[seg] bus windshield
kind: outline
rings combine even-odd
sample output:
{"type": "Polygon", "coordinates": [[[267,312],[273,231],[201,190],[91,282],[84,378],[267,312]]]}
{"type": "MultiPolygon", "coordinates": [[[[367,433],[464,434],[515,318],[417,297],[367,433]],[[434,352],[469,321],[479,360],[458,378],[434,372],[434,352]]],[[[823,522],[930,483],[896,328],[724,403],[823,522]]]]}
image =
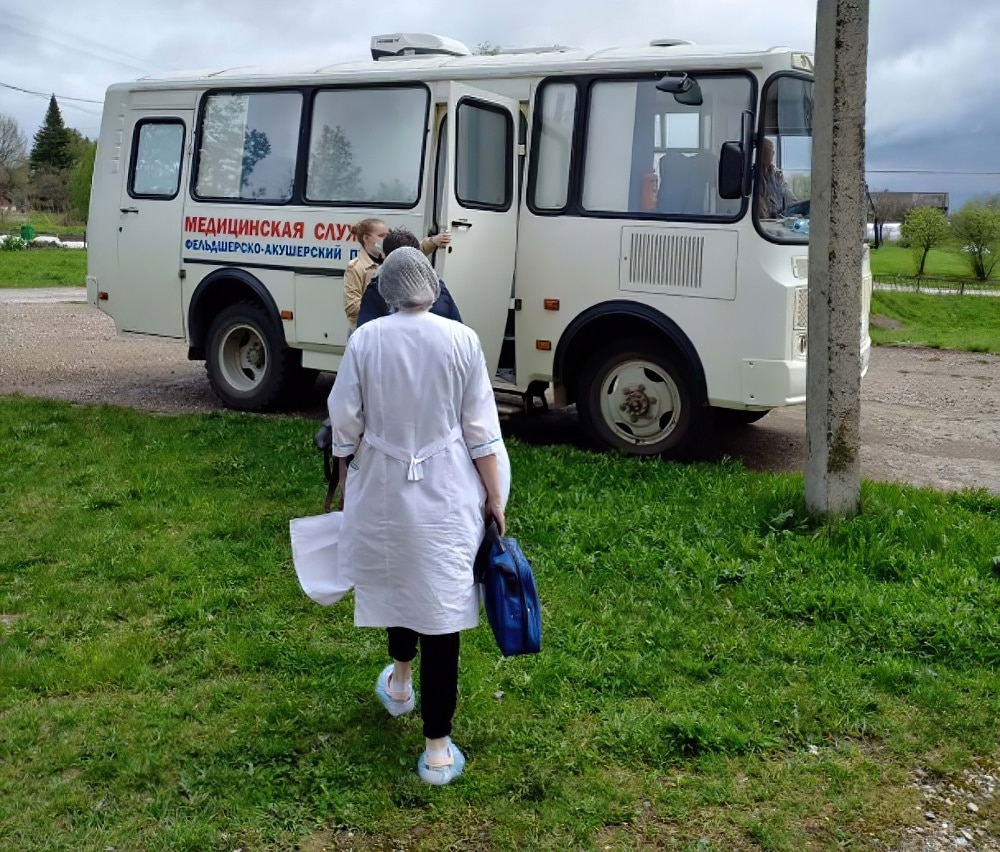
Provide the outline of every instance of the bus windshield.
{"type": "Polygon", "coordinates": [[[761,130],[755,179],[754,214],[763,233],[772,240],[785,243],[808,243],[811,184],[812,121],[813,105],[813,80],[801,76],[782,74],[772,78],[766,85],[762,103],[761,130]]]}

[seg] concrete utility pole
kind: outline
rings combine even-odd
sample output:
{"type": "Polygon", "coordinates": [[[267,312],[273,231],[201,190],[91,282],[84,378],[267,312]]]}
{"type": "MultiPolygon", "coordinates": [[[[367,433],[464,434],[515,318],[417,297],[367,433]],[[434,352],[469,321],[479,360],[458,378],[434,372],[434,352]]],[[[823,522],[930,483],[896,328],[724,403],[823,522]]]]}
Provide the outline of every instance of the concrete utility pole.
{"type": "Polygon", "coordinates": [[[860,495],[860,328],[863,260],[865,113],[869,0],[818,0],[817,5],[809,266],[807,407],[806,412],[807,442],[805,489],[807,509],[818,514],[847,515],[858,512],[860,495]]]}

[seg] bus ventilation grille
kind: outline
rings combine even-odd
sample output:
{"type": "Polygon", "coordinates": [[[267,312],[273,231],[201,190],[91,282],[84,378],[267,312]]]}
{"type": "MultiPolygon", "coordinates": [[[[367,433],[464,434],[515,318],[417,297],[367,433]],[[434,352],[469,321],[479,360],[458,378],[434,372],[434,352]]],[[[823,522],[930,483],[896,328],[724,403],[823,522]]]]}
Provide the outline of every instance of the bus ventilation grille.
{"type": "Polygon", "coordinates": [[[651,285],[692,290],[700,289],[702,285],[704,236],[644,232],[631,234],[630,252],[627,259],[629,283],[635,285],[651,285]]]}

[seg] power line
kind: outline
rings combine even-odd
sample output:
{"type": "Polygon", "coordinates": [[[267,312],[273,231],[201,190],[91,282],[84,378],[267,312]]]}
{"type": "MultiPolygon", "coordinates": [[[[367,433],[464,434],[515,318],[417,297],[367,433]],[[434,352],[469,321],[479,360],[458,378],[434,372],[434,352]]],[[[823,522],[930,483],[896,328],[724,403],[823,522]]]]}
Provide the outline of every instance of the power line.
{"type": "Polygon", "coordinates": [[[113,50],[108,48],[101,48],[104,55],[85,48],[79,44],[42,33],[34,33],[8,23],[0,23],[0,29],[6,29],[19,34],[33,41],[42,40],[71,51],[97,59],[103,62],[124,67],[147,74],[151,65],[147,63],[141,66],[129,62],[125,62],[108,55],[113,50]]]}
{"type": "MultiPolygon", "coordinates": [[[[149,64],[146,59],[132,55],[103,43],[83,36],[78,33],[71,33],[56,28],[46,23],[41,23],[24,15],[9,11],[4,13],[9,23],[0,25],[12,28],[8,19],[14,18],[43,34],[39,38],[55,41],[49,36],[43,35],[46,29],[71,39],[74,50],[80,42],[89,43],[91,46],[110,54],[114,54],[141,63],[146,67],[160,67],[149,64]]],[[[23,35],[24,30],[19,30],[23,35]]]]}
{"type": "Polygon", "coordinates": [[[102,105],[103,101],[59,95],[26,89],[6,83],[0,82],[0,86],[9,89],[27,94],[40,96],[46,98],[55,97],[61,101],[74,101],[102,105]]]}

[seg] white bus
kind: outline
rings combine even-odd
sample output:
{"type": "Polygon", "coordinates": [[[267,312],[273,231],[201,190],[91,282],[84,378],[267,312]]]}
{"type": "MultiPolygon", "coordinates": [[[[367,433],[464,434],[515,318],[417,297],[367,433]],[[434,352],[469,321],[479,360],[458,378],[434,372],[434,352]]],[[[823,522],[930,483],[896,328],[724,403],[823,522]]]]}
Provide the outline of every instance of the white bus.
{"type": "MultiPolygon", "coordinates": [[[[556,407],[576,404],[584,428],[599,444],[637,454],[678,454],[700,434],[713,407],[735,421],[752,422],[773,408],[804,402],[806,387],[807,253],[813,87],[811,54],[781,48],[745,50],[659,39],[642,48],[583,51],[555,46],[481,57],[449,39],[419,33],[372,38],[372,60],[296,70],[227,68],[112,85],[107,92],[94,177],[89,231],[88,301],[113,317],[119,332],[184,339],[191,359],[204,359],[212,387],[227,406],[245,411],[272,408],[321,371],[336,371],[348,340],[342,284],[345,267],[358,250],[348,226],[369,215],[425,236],[449,229],[453,241],[433,259],[467,323],[478,332],[499,392],[519,394],[529,408],[547,397],[556,407]],[[787,190],[782,211],[766,211],[757,203],[763,146],[772,147],[787,190]]],[[[860,291],[862,364],[867,366],[870,278],[866,253],[860,291]]]]}

